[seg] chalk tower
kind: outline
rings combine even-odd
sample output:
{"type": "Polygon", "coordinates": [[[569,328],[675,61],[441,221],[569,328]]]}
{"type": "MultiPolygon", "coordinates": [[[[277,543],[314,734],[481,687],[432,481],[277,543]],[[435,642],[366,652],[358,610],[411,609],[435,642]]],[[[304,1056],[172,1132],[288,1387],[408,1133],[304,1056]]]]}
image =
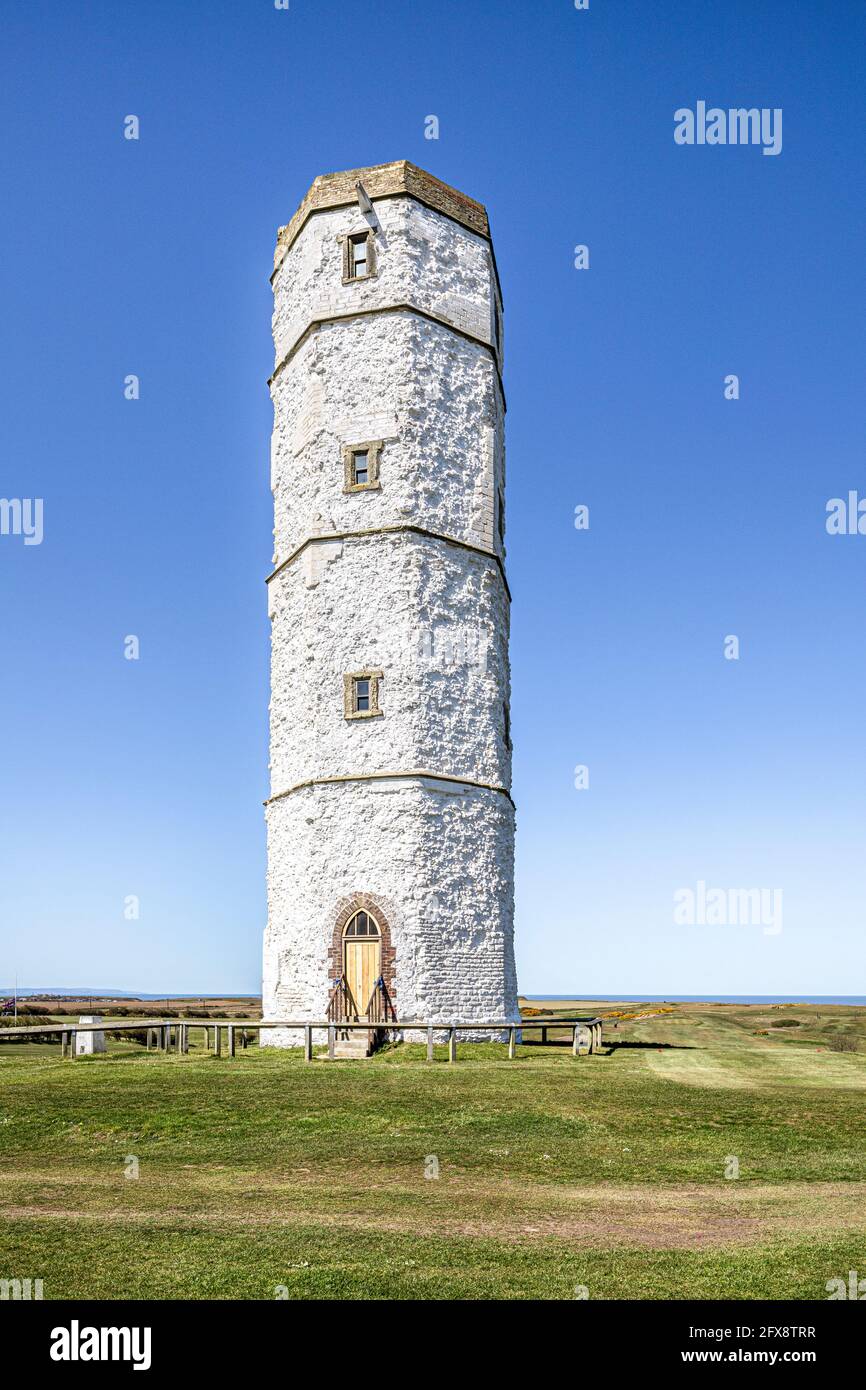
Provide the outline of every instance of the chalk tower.
{"type": "MultiPolygon", "coordinates": [[[[513,941],[514,812],[510,794],[509,595],[504,566],[505,474],[501,296],[485,207],[405,161],[317,177],[291,221],[279,230],[273,275],[275,356],[271,477],[275,513],[273,570],[268,581],[272,642],[268,827],[268,921],[264,945],[264,1017],[292,1020],[348,1017],[467,1022],[518,1021],[513,941]]],[[[299,1041],[295,1031],[275,1030],[264,1039],[282,1046],[299,1041]]]]}

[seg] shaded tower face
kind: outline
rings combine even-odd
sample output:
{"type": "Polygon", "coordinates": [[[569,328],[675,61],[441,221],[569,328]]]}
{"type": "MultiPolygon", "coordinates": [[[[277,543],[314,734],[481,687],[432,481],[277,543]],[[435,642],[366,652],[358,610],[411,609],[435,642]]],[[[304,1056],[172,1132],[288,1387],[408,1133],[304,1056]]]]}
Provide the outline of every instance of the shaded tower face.
{"type": "Polygon", "coordinates": [[[323,1019],[328,1006],[364,1015],[384,999],[400,1020],[517,1020],[513,943],[513,843],[508,653],[509,599],[504,569],[504,404],[501,384],[502,308],[484,207],[404,162],[319,178],[278,240],[273,279],[276,364],[271,384],[274,408],[271,472],[275,514],[274,570],[267,583],[272,626],[271,795],[268,804],[268,920],[264,950],[264,1012],[269,1018],[323,1019]]]}

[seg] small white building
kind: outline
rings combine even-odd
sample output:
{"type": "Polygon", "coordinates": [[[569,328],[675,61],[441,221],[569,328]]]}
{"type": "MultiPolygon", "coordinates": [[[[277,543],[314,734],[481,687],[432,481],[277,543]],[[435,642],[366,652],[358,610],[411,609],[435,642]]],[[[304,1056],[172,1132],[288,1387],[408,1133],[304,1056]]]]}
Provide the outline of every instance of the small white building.
{"type": "MultiPolygon", "coordinates": [[[[279,236],[273,273],[275,368],[271,383],[274,411],[271,474],[275,518],[273,568],[268,585],[272,640],[268,825],[268,923],[264,941],[263,1016],[299,1020],[339,1016],[457,1021],[519,1021],[513,942],[514,810],[512,800],[508,646],[510,597],[504,568],[505,482],[502,303],[487,216],[483,206],[405,161],[319,177],[279,236]]],[[[262,1041],[283,1046],[298,1038],[273,1030],[262,1041]]]]}

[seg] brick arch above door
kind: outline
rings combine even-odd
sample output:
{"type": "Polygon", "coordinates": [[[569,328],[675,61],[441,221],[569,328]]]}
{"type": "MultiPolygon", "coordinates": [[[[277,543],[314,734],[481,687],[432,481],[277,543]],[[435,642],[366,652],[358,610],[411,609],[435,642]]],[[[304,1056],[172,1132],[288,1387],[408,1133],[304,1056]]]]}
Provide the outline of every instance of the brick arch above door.
{"type": "Polygon", "coordinates": [[[374,917],[378,925],[380,934],[381,972],[387,992],[396,1011],[396,993],[394,973],[395,951],[392,943],[390,927],[386,914],[376,897],[360,891],[343,899],[339,903],[332,937],[329,961],[329,991],[343,973],[343,932],[351,917],[359,911],[365,911],[374,917]]]}

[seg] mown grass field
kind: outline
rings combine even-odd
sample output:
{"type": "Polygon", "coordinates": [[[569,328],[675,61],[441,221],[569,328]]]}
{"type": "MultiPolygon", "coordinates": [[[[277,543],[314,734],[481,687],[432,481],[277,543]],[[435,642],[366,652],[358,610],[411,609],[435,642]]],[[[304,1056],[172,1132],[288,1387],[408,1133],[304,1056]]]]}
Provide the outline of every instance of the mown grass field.
{"type": "MultiPolygon", "coordinates": [[[[444,1047],[429,1066],[420,1047],[394,1047],[367,1061],[304,1063],[299,1055],[252,1048],[230,1060],[195,1051],[187,1057],[149,1055],[132,1043],[115,1044],[106,1056],[61,1062],[54,1046],[0,1046],[0,1277],[43,1278],[45,1298],[276,1298],[282,1286],[291,1298],[572,1299],[583,1285],[591,1298],[826,1298],[825,1281],[866,1265],[866,1010],[688,1005],[649,1018],[606,1021],[604,1054],[574,1059],[566,1048],[523,1047],[511,1063],[500,1045],[460,1045],[458,1065],[448,1065],[444,1047]],[[860,1051],[830,1050],[842,1034],[860,1051]]],[[[594,1006],[602,1013],[636,1012],[635,1005],[594,1006]]]]}

